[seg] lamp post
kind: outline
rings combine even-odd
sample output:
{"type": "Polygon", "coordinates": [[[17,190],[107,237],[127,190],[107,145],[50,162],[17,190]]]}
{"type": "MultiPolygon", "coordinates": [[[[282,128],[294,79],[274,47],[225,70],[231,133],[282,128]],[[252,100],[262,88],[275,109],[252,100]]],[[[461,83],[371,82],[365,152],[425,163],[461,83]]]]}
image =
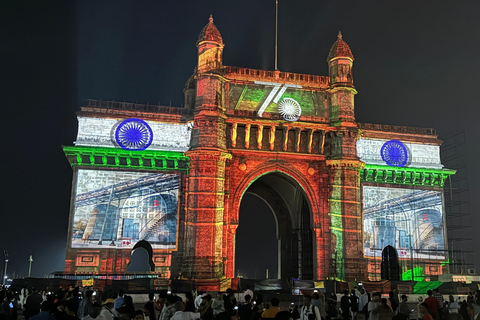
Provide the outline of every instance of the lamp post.
{"type": "Polygon", "coordinates": [[[4,268],[3,282],[2,283],[4,287],[5,285],[5,284],[7,276],[7,269],[9,258],[9,256],[7,250],[4,250],[5,267],[4,268]]]}
{"type": "Polygon", "coordinates": [[[31,268],[33,260],[32,255],[30,255],[29,260],[29,266],[28,277],[32,276],[31,275],[31,268]]]}

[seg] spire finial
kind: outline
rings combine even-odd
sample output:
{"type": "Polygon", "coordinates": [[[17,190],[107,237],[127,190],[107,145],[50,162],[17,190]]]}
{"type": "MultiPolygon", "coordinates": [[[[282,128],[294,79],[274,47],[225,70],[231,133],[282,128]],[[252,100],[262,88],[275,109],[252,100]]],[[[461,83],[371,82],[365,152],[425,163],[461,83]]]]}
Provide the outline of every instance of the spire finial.
{"type": "Polygon", "coordinates": [[[342,34],[340,30],[338,34],[338,39],[342,39],[342,34]]]}
{"type": "Polygon", "coordinates": [[[213,23],[213,18],[212,14],[210,14],[209,21],[211,23],[213,23]]]}

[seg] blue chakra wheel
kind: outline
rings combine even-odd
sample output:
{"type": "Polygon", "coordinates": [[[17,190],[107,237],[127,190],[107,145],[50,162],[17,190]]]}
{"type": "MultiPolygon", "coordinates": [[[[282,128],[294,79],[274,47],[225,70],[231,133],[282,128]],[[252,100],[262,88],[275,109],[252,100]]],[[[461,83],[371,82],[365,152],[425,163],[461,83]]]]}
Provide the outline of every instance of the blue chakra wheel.
{"type": "Polygon", "coordinates": [[[381,154],[382,160],[386,162],[389,166],[404,167],[408,160],[408,153],[406,148],[404,144],[397,140],[390,140],[383,144],[381,150],[381,154]]]}
{"type": "Polygon", "coordinates": [[[149,147],[152,142],[153,136],[152,130],[148,124],[144,121],[140,119],[134,118],[130,118],[121,122],[118,126],[115,132],[115,138],[118,145],[122,148],[126,150],[144,150],[149,147]]]}

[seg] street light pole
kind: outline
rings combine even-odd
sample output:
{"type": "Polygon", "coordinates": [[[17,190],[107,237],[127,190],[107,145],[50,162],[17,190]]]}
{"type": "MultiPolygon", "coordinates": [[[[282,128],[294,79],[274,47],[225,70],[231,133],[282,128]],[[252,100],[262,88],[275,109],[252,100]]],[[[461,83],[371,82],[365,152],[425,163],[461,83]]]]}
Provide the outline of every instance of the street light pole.
{"type": "Polygon", "coordinates": [[[32,255],[30,255],[29,260],[29,266],[28,277],[32,276],[31,275],[31,268],[33,260],[32,255]]]}
{"type": "Polygon", "coordinates": [[[7,250],[4,250],[5,267],[4,270],[3,281],[2,283],[4,287],[5,285],[5,284],[7,276],[7,265],[8,267],[9,256],[7,250]]]}

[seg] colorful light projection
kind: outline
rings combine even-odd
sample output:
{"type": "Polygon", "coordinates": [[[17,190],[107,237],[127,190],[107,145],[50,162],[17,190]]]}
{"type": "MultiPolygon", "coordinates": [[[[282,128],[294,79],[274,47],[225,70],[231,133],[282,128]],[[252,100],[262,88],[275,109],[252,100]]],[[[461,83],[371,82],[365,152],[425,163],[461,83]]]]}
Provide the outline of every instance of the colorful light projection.
{"type": "Polygon", "coordinates": [[[115,139],[118,145],[122,148],[126,150],[144,150],[150,146],[152,142],[153,136],[152,130],[148,124],[144,121],[140,119],[135,118],[131,118],[123,121],[119,124],[115,132],[115,139]]]}
{"type": "MultiPolygon", "coordinates": [[[[407,160],[404,167],[439,169],[443,168],[440,157],[440,145],[432,145],[415,142],[406,142],[402,142],[407,152],[407,160]]],[[[383,155],[382,148],[388,141],[384,139],[360,138],[357,142],[357,154],[361,161],[367,164],[378,165],[386,165],[385,159],[382,158],[383,155]]]]}
{"type": "Polygon", "coordinates": [[[300,114],[308,116],[314,116],[325,117],[325,102],[326,100],[324,91],[316,91],[304,89],[299,85],[275,83],[256,81],[255,84],[250,84],[246,85],[233,83],[229,85],[228,100],[228,109],[257,111],[257,115],[261,118],[264,112],[271,113],[280,113],[279,106],[279,102],[292,100],[297,103],[299,108],[295,107],[297,113],[301,105],[300,114]]]}
{"type": "Polygon", "coordinates": [[[382,159],[387,165],[392,166],[402,167],[406,165],[408,158],[408,153],[406,148],[403,143],[397,140],[390,140],[385,143],[382,147],[380,152],[382,159]]]}
{"type": "Polygon", "coordinates": [[[291,121],[297,121],[299,118],[301,114],[301,108],[298,102],[293,99],[289,98],[284,98],[278,105],[278,109],[280,114],[283,116],[284,120],[291,121]]]}
{"type": "MultiPolygon", "coordinates": [[[[117,147],[120,145],[116,140],[114,135],[122,122],[116,119],[78,116],[78,131],[75,143],[76,146],[105,147],[121,149],[117,147]]],[[[144,121],[153,132],[147,129],[149,135],[152,136],[151,142],[148,146],[149,151],[157,150],[183,152],[188,151],[190,144],[191,130],[188,123],[169,123],[149,121],[144,121]]]]}
{"type": "Polygon", "coordinates": [[[179,187],[179,176],[175,174],[98,170],[78,169],[76,175],[76,189],[72,227],[71,248],[110,248],[114,247],[131,249],[138,240],[148,240],[154,249],[172,249],[176,248],[177,226],[177,214],[179,187]]]}
{"type": "Polygon", "coordinates": [[[444,232],[444,221],[442,195],[441,191],[363,186],[364,237],[364,255],[372,257],[381,257],[382,250],[389,245],[396,249],[400,258],[431,259],[444,260],[446,256],[444,232]]]}

